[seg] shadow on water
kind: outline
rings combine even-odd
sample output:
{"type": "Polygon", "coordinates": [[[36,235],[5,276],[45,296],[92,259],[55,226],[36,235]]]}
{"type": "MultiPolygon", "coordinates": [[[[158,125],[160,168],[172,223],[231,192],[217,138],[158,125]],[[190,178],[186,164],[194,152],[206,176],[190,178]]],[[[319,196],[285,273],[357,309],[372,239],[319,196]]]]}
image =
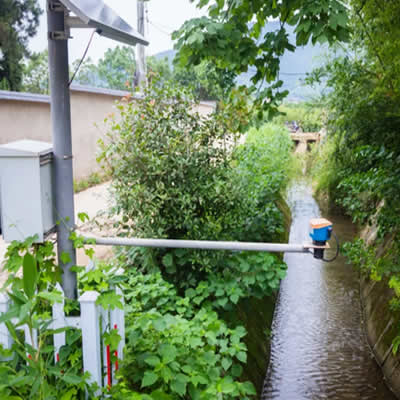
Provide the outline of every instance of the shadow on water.
{"type": "MultiPolygon", "coordinates": [[[[264,384],[262,400],[317,400],[324,399],[335,400],[366,399],[391,400],[396,398],[384,384],[382,373],[371,355],[364,335],[360,305],[358,275],[356,271],[346,264],[342,256],[332,263],[324,263],[306,254],[289,254],[285,254],[285,260],[288,265],[288,275],[282,282],[272,327],[272,343],[270,364],[264,384]]],[[[302,243],[308,240],[308,228],[310,218],[320,215],[320,210],[312,195],[310,184],[302,182],[294,185],[290,190],[288,199],[292,212],[293,221],[290,233],[290,243],[302,243]]],[[[351,223],[343,217],[329,216],[334,224],[334,229],[342,242],[349,240],[354,236],[355,232],[351,223]]]]}

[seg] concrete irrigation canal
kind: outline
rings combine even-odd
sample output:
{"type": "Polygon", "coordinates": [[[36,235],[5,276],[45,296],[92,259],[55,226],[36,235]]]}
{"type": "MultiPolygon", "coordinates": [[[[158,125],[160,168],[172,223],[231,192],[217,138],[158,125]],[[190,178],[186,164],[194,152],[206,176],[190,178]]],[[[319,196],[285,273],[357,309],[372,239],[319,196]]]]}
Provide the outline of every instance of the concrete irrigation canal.
{"type": "MultiPolygon", "coordinates": [[[[272,338],[271,359],[264,385],[262,400],[318,400],[322,399],[337,400],[363,399],[391,400],[396,398],[385,385],[382,373],[371,354],[365,338],[360,303],[358,274],[352,267],[346,264],[342,255],[333,263],[324,263],[304,254],[285,254],[285,260],[288,266],[288,274],[282,283],[276,307],[272,329],[272,338]]],[[[295,243],[306,241],[305,228],[308,224],[309,219],[320,214],[319,208],[311,193],[311,187],[306,183],[302,182],[294,185],[290,190],[288,199],[292,212],[293,220],[290,233],[290,242],[295,243]]],[[[347,219],[333,216],[335,231],[343,241],[350,240],[354,234],[354,229],[347,219]]]]}

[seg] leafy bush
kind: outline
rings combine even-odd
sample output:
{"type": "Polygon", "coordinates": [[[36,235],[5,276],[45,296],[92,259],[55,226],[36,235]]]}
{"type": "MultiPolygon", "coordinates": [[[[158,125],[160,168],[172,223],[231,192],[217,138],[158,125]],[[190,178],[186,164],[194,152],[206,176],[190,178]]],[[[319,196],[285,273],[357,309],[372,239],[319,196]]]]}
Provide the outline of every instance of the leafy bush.
{"type": "Polygon", "coordinates": [[[1,357],[11,358],[11,361],[0,361],[0,397],[10,399],[33,399],[37,400],[58,399],[64,400],[79,399],[85,399],[86,392],[94,398],[95,387],[89,386],[88,381],[88,374],[82,374],[81,333],[69,327],[56,330],[48,329],[51,322],[51,306],[56,302],[61,302],[63,298],[62,293],[56,290],[55,284],[60,281],[61,269],[56,265],[54,248],[52,242],[47,242],[43,245],[33,245],[34,237],[22,243],[13,242],[7,249],[5,269],[9,274],[8,280],[4,285],[12,302],[8,312],[0,315],[0,322],[5,323],[13,339],[11,350],[1,350],[1,357]],[[66,332],[67,345],[60,350],[60,362],[54,363],[54,347],[52,343],[52,334],[66,332]],[[33,331],[37,329],[37,348],[26,343],[27,338],[17,329],[27,325],[31,343],[35,342],[33,331]]]}
{"type": "MultiPolygon", "coordinates": [[[[216,112],[208,116],[201,116],[193,112],[193,98],[186,90],[167,85],[155,84],[148,88],[138,106],[128,102],[119,104],[120,115],[110,121],[109,138],[102,143],[101,161],[113,178],[112,188],[116,204],[114,212],[120,215],[119,231],[121,235],[180,239],[266,241],[279,239],[284,231],[284,219],[277,203],[285,186],[290,169],[292,144],[287,130],[276,126],[267,126],[248,132],[246,144],[236,147],[237,135],[248,112],[240,97],[230,104],[221,104],[216,112]]],[[[182,249],[121,249],[117,253],[121,264],[128,266],[129,283],[125,290],[128,314],[127,330],[129,355],[122,369],[121,392],[144,399],[214,398],[220,395],[226,398],[246,398],[255,392],[250,383],[240,383],[241,363],[246,362],[246,347],[240,340],[246,331],[230,321],[229,325],[219,318],[245,298],[269,296],[275,294],[287,268],[278,256],[262,253],[237,253],[202,251],[182,249]]]]}
{"type": "MultiPolygon", "coordinates": [[[[185,90],[169,86],[152,85],[146,92],[138,107],[130,103],[120,104],[120,117],[110,121],[110,140],[102,144],[102,152],[100,159],[111,173],[113,180],[113,191],[116,202],[115,212],[121,215],[120,234],[130,236],[202,240],[261,240],[272,239],[275,234],[282,230],[282,218],[274,202],[277,196],[264,194],[255,199],[256,183],[252,193],[249,192],[249,183],[254,177],[244,172],[246,156],[243,152],[242,160],[233,155],[232,149],[237,137],[233,132],[240,128],[240,123],[245,108],[240,101],[236,106],[223,104],[215,114],[204,117],[193,112],[193,98],[185,90]],[[231,125],[241,115],[238,123],[231,125]]],[[[161,270],[164,276],[183,288],[192,287],[204,279],[211,270],[216,273],[224,268],[226,254],[222,252],[175,250],[142,250],[130,250],[125,255],[143,271],[161,270]]],[[[284,170],[275,173],[257,184],[261,190],[270,194],[281,189],[284,170]]],[[[277,159],[288,159],[290,150],[287,137],[286,145],[274,150],[279,141],[270,140],[269,147],[277,159]]],[[[262,173],[272,173],[273,161],[269,160],[269,171],[264,168],[262,173]]],[[[255,144],[252,148],[254,161],[258,155],[255,144]]]]}
{"type": "Polygon", "coordinates": [[[127,355],[123,363],[121,371],[122,385],[143,394],[148,393],[153,398],[178,399],[182,398],[201,399],[214,398],[223,394],[225,399],[245,399],[256,392],[250,382],[242,383],[236,380],[242,373],[241,363],[246,362],[246,348],[241,339],[246,333],[244,327],[229,328],[213,311],[206,307],[199,307],[188,298],[178,296],[173,286],[165,282],[159,274],[143,275],[133,273],[129,279],[127,297],[128,304],[127,333],[127,355]]]}

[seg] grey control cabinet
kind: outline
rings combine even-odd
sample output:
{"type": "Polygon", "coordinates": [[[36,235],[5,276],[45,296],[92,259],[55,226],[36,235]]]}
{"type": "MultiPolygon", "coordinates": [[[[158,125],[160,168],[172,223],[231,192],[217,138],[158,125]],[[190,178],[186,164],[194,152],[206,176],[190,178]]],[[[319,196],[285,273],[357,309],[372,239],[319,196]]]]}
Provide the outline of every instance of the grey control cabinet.
{"type": "Polygon", "coordinates": [[[50,143],[28,140],[21,140],[0,146],[0,195],[1,225],[3,238],[7,243],[15,240],[22,241],[31,236],[38,235],[36,242],[43,242],[46,235],[55,228],[55,218],[53,188],[52,155],[52,147],[50,143]]]}

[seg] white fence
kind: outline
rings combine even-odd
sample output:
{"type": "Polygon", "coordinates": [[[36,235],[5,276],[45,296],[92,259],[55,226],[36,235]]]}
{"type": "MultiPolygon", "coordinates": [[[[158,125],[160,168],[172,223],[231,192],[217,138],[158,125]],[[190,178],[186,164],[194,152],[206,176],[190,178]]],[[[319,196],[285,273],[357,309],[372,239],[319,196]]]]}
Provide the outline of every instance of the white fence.
{"type": "MultiPolygon", "coordinates": [[[[57,329],[67,327],[81,329],[82,334],[83,367],[85,372],[90,372],[90,382],[95,382],[101,387],[111,386],[115,381],[115,373],[118,368],[118,361],[112,365],[111,360],[110,348],[104,344],[102,338],[105,332],[109,332],[112,329],[116,329],[121,338],[117,351],[115,351],[115,355],[120,361],[123,357],[123,350],[125,342],[125,332],[124,311],[120,309],[106,310],[96,303],[100,294],[95,291],[87,291],[79,297],[81,315],[77,317],[67,317],[64,313],[64,303],[58,303],[54,304],[52,309],[53,319],[48,329],[57,329]]],[[[60,348],[66,344],[66,332],[53,334],[54,342],[54,356],[56,364],[60,360],[59,356],[60,348]]],[[[11,348],[13,341],[11,336],[5,324],[3,322],[0,326],[0,344],[7,349],[11,348]]],[[[37,339],[37,333],[35,330],[31,338],[27,325],[25,325],[17,328],[25,332],[25,342],[35,348],[38,346],[37,339]]],[[[7,312],[9,307],[10,301],[6,294],[0,292],[0,314],[7,312]]],[[[117,288],[116,291],[120,296],[122,301],[122,291],[117,288]]],[[[57,288],[62,291],[61,287],[57,288]]]]}

